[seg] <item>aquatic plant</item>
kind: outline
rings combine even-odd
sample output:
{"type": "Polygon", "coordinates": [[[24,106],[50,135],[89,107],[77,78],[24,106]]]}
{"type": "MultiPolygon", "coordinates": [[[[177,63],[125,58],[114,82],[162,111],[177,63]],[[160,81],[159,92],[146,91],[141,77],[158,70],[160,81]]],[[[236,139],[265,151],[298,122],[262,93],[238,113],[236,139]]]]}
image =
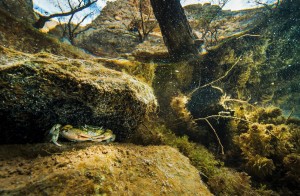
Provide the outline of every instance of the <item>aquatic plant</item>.
{"type": "MultiPolygon", "coordinates": [[[[283,116],[283,112],[280,108],[272,106],[265,107],[261,107],[250,104],[246,101],[238,99],[233,99],[225,94],[220,98],[220,103],[228,112],[221,112],[217,115],[212,115],[201,118],[193,119],[190,113],[185,106],[188,98],[182,95],[177,97],[173,97],[171,104],[173,109],[181,118],[181,120],[195,124],[196,121],[202,120],[207,122],[217,138],[223,152],[223,146],[222,141],[218,135],[218,131],[210,121],[210,119],[228,119],[226,131],[231,131],[233,138],[233,146],[238,146],[240,150],[234,149],[230,149],[233,147],[226,146],[227,151],[226,155],[230,160],[232,151],[235,157],[242,157],[245,161],[242,167],[253,176],[261,180],[261,182],[269,176],[276,176],[283,172],[284,172],[286,177],[294,179],[296,177],[292,174],[294,169],[288,168],[289,160],[292,160],[297,163],[298,154],[291,156],[292,153],[299,150],[300,143],[299,126],[291,123],[292,122],[298,122],[288,116],[287,118],[283,116]]],[[[189,156],[188,152],[182,152],[187,156],[189,156]]],[[[216,192],[216,194],[220,194],[222,192],[216,192]]],[[[212,179],[212,174],[209,179],[212,179]]],[[[213,181],[216,183],[219,181],[213,181]]]]}
{"type": "Polygon", "coordinates": [[[282,115],[282,111],[280,108],[271,106],[267,107],[261,107],[249,108],[238,106],[235,115],[241,118],[249,120],[249,123],[235,121],[230,124],[232,132],[234,129],[235,135],[233,139],[234,144],[238,146],[241,151],[241,154],[245,161],[244,168],[252,175],[259,178],[261,180],[266,179],[267,176],[280,176],[280,173],[285,173],[285,177],[276,179],[274,180],[277,181],[286,182],[287,179],[292,179],[295,181],[299,181],[299,169],[295,169],[299,166],[299,159],[300,141],[299,137],[300,129],[299,125],[288,123],[290,117],[287,118],[282,115]]]}
{"type": "Polygon", "coordinates": [[[250,192],[254,193],[250,183],[251,183],[250,177],[245,173],[243,172],[237,172],[233,170],[226,168],[221,168],[219,171],[208,180],[208,184],[215,195],[236,195],[238,192],[238,195],[243,195],[250,192]]]}
{"type": "Polygon", "coordinates": [[[181,94],[180,95],[173,97],[172,98],[170,105],[173,110],[175,111],[175,115],[181,120],[187,124],[187,128],[191,130],[196,129],[197,126],[190,112],[186,107],[186,105],[188,101],[188,97],[181,94]]]}
{"type": "Polygon", "coordinates": [[[290,179],[294,181],[294,183],[299,185],[300,181],[300,157],[299,153],[292,153],[283,158],[283,164],[285,168],[288,172],[286,174],[287,179],[290,179]]]}
{"type": "Polygon", "coordinates": [[[145,63],[137,61],[133,59],[132,60],[122,59],[112,59],[100,57],[99,57],[95,59],[96,62],[103,63],[105,67],[107,67],[115,70],[124,72],[130,75],[134,76],[141,81],[146,83],[151,86],[153,81],[155,69],[157,65],[158,64],[152,63],[154,62],[145,63]]]}

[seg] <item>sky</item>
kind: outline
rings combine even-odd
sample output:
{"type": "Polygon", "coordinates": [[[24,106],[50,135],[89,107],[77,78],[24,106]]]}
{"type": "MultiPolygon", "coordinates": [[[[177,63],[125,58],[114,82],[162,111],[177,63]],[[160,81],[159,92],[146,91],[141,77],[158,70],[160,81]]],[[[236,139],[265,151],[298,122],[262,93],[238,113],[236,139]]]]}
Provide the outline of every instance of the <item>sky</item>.
{"type": "MultiPolygon", "coordinates": [[[[47,15],[57,13],[61,13],[61,11],[60,6],[65,12],[70,10],[69,6],[68,8],[67,0],[33,0],[34,8],[34,10],[39,12],[44,15],[47,15]],[[57,3],[60,2],[60,4],[57,3]]],[[[87,18],[82,24],[85,25],[89,23],[94,19],[100,14],[100,10],[106,5],[106,1],[104,0],[98,0],[94,5],[90,7],[85,9],[80,12],[77,13],[72,21],[76,23],[82,19],[83,17],[92,12],[94,12],[94,14],[87,18]]],[[[77,5],[78,0],[72,0],[75,6],[76,5],[77,5]]],[[[64,17],[64,20],[67,21],[69,17],[64,17]]],[[[107,0],[110,1],[112,0],[107,0]]]]}
{"type": "MultiPolygon", "coordinates": [[[[33,4],[38,7],[49,12],[49,13],[53,13],[60,12],[60,10],[57,2],[60,2],[61,7],[66,8],[67,0],[33,0],[33,4]]],[[[97,4],[98,8],[102,9],[106,4],[106,1],[100,0],[98,0],[96,4],[97,4]]],[[[71,1],[75,3],[79,1],[77,0],[73,0],[71,1]]]]}
{"type": "MultiPolygon", "coordinates": [[[[229,0],[229,2],[225,5],[223,9],[226,10],[233,10],[231,11],[237,10],[241,10],[246,9],[253,8],[257,7],[257,5],[253,3],[249,3],[249,0],[229,0]]],[[[182,0],[182,4],[183,6],[191,4],[201,3],[201,4],[205,3],[212,2],[212,4],[217,4],[218,0],[182,0]]],[[[275,2],[275,0],[261,0],[265,3],[270,3],[275,2]]]]}
{"type": "MultiPolygon", "coordinates": [[[[60,13],[61,12],[57,2],[60,2],[60,6],[67,11],[68,11],[68,7],[66,3],[62,3],[68,1],[66,0],[33,0],[34,8],[37,11],[45,15],[56,13],[60,13]]],[[[90,8],[87,8],[82,11],[81,12],[76,14],[74,19],[73,20],[74,23],[81,20],[81,18],[92,11],[96,12],[95,13],[85,20],[82,24],[83,25],[89,24],[90,22],[100,14],[100,10],[106,5],[106,0],[97,0],[99,1],[90,8]]],[[[249,3],[249,0],[229,0],[229,1],[225,6],[223,9],[228,10],[239,10],[251,8],[256,7],[256,5],[252,3],[253,4],[249,3]]],[[[212,2],[216,2],[219,0],[181,0],[183,6],[191,4],[212,2]]],[[[271,3],[275,1],[276,0],[263,0],[266,2],[271,3]]],[[[79,1],[77,0],[71,0],[75,3],[79,1]]],[[[67,19],[69,18],[65,17],[65,21],[69,20],[67,19]]],[[[110,1],[116,1],[114,0],[107,0],[110,1]]]]}

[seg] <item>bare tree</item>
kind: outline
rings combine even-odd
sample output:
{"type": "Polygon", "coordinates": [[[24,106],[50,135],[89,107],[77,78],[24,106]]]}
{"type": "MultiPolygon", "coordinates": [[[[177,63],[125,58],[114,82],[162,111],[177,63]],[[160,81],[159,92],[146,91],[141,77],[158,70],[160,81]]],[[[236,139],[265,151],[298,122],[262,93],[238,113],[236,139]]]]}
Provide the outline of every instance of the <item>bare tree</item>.
{"type": "Polygon", "coordinates": [[[127,24],[127,29],[130,31],[136,31],[138,34],[139,40],[140,42],[144,42],[152,31],[157,26],[157,22],[154,17],[153,11],[149,1],[145,0],[138,0],[138,4],[137,5],[131,4],[130,6],[130,10],[132,18],[132,20],[128,26],[127,24]]]}
{"type": "Polygon", "coordinates": [[[274,8],[276,8],[281,4],[283,0],[276,0],[276,2],[272,4],[270,4],[263,0],[248,0],[248,3],[253,3],[257,5],[264,6],[266,9],[271,10],[274,8]]]}
{"type": "Polygon", "coordinates": [[[190,17],[192,18],[191,22],[194,29],[196,29],[200,32],[198,35],[196,31],[195,30],[196,37],[195,35],[196,39],[197,37],[201,40],[205,41],[205,46],[210,45],[211,45],[216,42],[218,42],[219,32],[221,28],[225,21],[223,20],[216,20],[222,13],[222,11],[223,7],[231,0],[211,0],[210,3],[202,5],[196,6],[191,6],[187,7],[187,12],[191,15],[190,17]]]}
{"type": "Polygon", "coordinates": [[[53,18],[71,16],[71,17],[73,16],[74,18],[74,14],[75,14],[89,7],[97,2],[99,0],[78,0],[78,2],[76,5],[72,6],[71,0],[68,0],[68,2],[70,10],[69,10],[65,12],[60,13],[52,14],[48,16],[45,16],[41,14],[39,14],[40,17],[38,21],[35,22],[33,26],[36,28],[43,28],[46,22],[53,18]]]}
{"type": "Polygon", "coordinates": [[[223,8],[229,1],[230,0],[218,0],[217,5],[218,5],[217,9],[211,11],[209,15],[205,17],[203,17],[203,24],[202,28],[203,30],[202,35],[202,39],[206,40],[207,42],[207,34],[209,33],[211,34],[211,38],[215,37],[216,42],[217,40],[217,34],[219,26],[219,25],[214,24],[213,26],[212,23],[217,17],[218,17],[221,12],[223,8]]]}
{"type": "Polygon", "coordinates": [[[208,41],[207,37],[211,36],[210,37],[210,41],[209,45],[213,45],[213,43],[217,43],[219,41],[218,39],[218,35],[219,31],[221,28],[221,26],[226,22],[223,20],[219,20],[221,21],[213,22],[209,25],[209,27],[206,31],[208,32],[206,37],[205,40],[208,41]]]}

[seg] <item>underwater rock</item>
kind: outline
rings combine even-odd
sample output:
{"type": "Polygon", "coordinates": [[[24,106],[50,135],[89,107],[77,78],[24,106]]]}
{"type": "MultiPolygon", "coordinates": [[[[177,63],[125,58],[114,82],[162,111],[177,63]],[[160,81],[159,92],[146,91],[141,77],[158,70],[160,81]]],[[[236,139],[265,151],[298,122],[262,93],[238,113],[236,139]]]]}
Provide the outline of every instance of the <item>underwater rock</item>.
{"type": "Polygon", "coordinates": [[[58,56],[47,53],[40,53],[33,55],[1,47],[0,70],[0,116],[1,120],[0,125],[0,143],[41,142],[45,134],[55,123],[66,124],[71,124],[75,126],[87,124],[91,125],[100,126],[113,130],[119,140],[126,136],[135,129],[144,118],[151,112],[155,111],[157,104],[156,99],[151,88],[147,85],[124,73],[108,69],[93,61],[74,59],[58,56]]]}
{"type": "Polygon", "coordinates": [[[59,148],[53,145],[47,144],[15,145],[2,146],[0,153],[0,195],[79,195],[196,195],[194,196],[203,195],[208,196],[212,195],[200,178],[198,170],[190,164],[190,160],[175,149],[167,146],[138,146],[125,144],[103,145],[96,145],[89,143],[78,143],[76,144],[64,145],[66,148],[59,148]]]}

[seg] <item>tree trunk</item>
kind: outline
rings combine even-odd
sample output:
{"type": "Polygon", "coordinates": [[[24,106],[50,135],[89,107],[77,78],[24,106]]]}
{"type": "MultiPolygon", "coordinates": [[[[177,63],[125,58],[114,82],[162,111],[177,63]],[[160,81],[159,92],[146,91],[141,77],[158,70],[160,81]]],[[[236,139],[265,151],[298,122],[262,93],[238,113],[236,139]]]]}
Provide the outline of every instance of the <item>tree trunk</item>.
{"type": "Polygon", "coordinates": [[[166,46],[167,46],[170,56],[177,60],[184,59],[188,57],[194,56],[198,56],[198,50],[194,42],[191,28],[184,13],[184,11],[181,5],[179,0],[151,0],[151,4],[156,18],[158,21],[164,40],[166,46]]]}
{"type": "Polygon", "coordinates": [[[34,27],[38,29],[39,29],[43,28],[46,22],[50,20],[50,18],[42,15],[38,14],[40,18],[39,19],[39,20],[34,23],[33,26],[34,27]]]}

